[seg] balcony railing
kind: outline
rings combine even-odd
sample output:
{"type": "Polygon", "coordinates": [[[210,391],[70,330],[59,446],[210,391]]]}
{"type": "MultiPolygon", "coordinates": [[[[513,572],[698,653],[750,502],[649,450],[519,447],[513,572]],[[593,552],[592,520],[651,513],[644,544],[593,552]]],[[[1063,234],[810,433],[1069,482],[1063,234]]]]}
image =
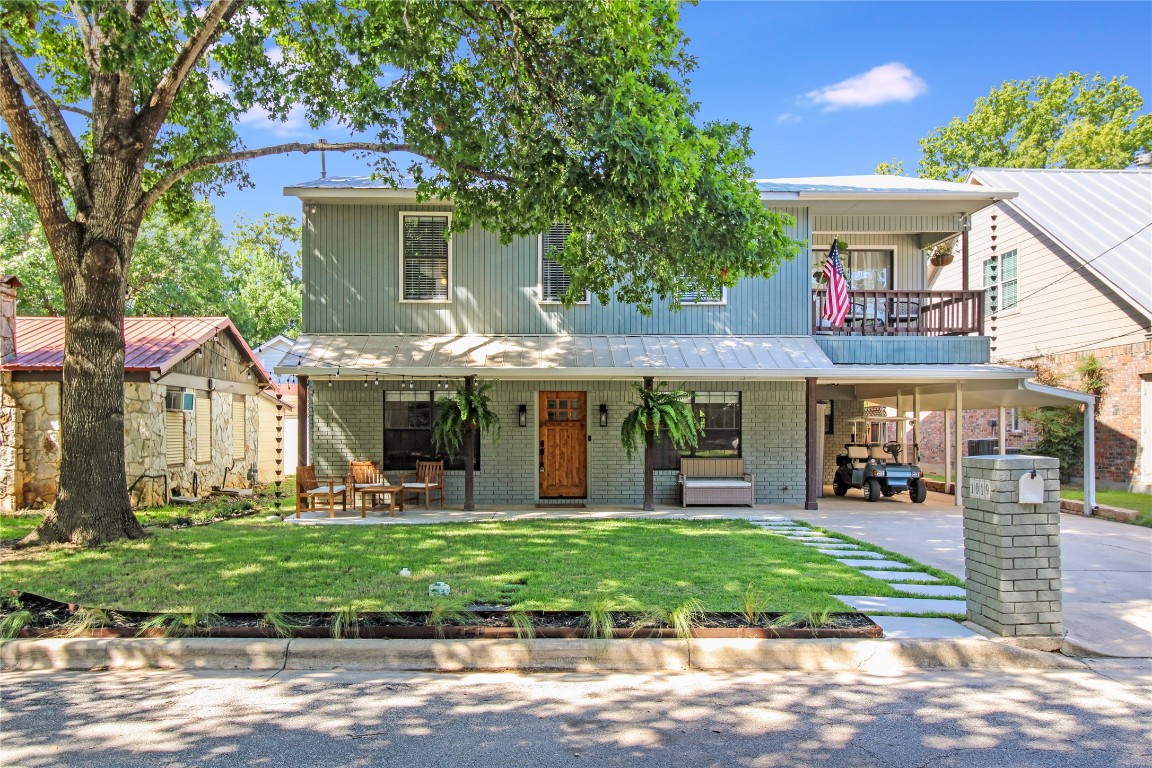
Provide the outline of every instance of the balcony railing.
{"type": "Polygon", "coordinates": [[[815,334],[878,336],[930,336],[983,335],[983,290],[932,291],[872,290],[849,291],[849,308],[842,326],[834,327],[823,316],[827,294],[826,287],[813,290],[812,313],[812,327],[815,334]]]}

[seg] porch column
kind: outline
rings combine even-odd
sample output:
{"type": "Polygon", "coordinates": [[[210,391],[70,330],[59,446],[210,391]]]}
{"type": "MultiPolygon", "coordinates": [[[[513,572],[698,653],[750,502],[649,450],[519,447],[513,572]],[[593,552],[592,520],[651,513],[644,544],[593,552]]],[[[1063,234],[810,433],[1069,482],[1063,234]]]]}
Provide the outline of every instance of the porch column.
{"type": "Polygon", "coordinates": [[[913,412],[914,416],[913,427],[913,462],[919,464],[920,458],[919,453],[919,449],[921,434],[921,410],[920,387],[915,387],[913,394],[913,412]]]}
{"type": "Polygon", "coordinates": [[[309,464],[309,443],[308,439],[309,431],[309,377],[305,376],[298,377],[297,423],[298,427],[297,466],[305,466],[309,464]]]}
{"type": "Polygon", "coordinates": [[[1096,501],[1095,454],[1095,403],[1093,398],[1093,402],[1086,403],[1084,413],[1084,516],[1092,516],[1097,505],[1096,501]]]}
{"type": "Polygon", "coordinates": [[[955,487],[954,502],[956,506],[963,506],[963,494],[962,490],[963,478],[962,463],[961,459],[963,452],[962,448],[963,442],[963,414],[962,383],[957,382],[955,386],[955,487]]]}
{"type": "Polygon", "coordinates": [[[1006,409],[1003,405],[998,408],[998,451],[1000,455],[1006,455],[1006,423],[1005,425],[1006,409]]]}
{"type": "MultiPolygon", "coordinates": [[[[463,510],[468,511],[475,510],[474,488],[475,426],[464,423],[463,428],[464,495],[463,510]]],[[[464,391],[469,403],[474,390],[475,376],[464,377],[464,391]]]]}
{"type": "Polygon", "coordinates": [[[953,480],[952,461],[951,435],[950,424],[950,409],[943,410],[944,422],[943,426],[944,458],[945,492],[949,492],[953,480]]]}
{"type": "MultiPolygon", "coordinates": [[[[654,477],[655,455],[655,438],[649,424],[645,434],[644,467],[644,490],[643,511],[654,511],[654,477]]],[[[647,376],[643,378],[643,386],[645,390],[652,391],[655,377],[647,376]]]]}
{"type": "Polygon", "coordinates": [[[818,421],[816,388],[818,379],[811,377],[805,378],[806,392],[805,404],[806,412],[806,469],[805,510],[817,510],[822,478],[822,457],[817,454],[818,441],[817,437],[818,421]]]}

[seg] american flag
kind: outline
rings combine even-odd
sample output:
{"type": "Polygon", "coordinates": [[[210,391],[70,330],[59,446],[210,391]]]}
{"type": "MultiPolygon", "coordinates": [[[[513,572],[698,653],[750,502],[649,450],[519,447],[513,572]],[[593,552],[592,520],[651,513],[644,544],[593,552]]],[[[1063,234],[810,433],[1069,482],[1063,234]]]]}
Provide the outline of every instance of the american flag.
{"type": "Polygon", "coordinates": [[[823,312],[823,318],[830,321],[834,327],[841,327],[849,307],[847,283],[844,277],[841,262],[839,257],[837,240],[834,240],[824,265],[824,274],[827,279],[828,287],[828,293],[823,312]]]}

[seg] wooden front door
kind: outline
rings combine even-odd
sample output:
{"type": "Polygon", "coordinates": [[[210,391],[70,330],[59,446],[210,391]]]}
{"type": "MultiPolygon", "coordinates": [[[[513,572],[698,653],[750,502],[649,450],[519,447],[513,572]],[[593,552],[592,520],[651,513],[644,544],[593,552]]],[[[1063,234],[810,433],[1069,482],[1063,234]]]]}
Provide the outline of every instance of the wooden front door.
{"type": "Polygon", "coordinates": [[[539,494],[541,498],[585,498],[587,493],[586,476],[587,451],[586,446],[586,392],[541,392],[539,404],[540,424],[539,473],[540,481],[539,494]]]}

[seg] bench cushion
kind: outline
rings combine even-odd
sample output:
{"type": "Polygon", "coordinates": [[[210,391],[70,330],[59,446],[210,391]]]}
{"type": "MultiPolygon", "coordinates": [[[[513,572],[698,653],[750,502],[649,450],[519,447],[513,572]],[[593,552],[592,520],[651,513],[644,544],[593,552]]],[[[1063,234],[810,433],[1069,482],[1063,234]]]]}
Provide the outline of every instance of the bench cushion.
{"type": "Polygon", "coordinates": [[[685,478],[683,482],[685,486],[693,488],[744,488],[751,487],[753,483],[741,479],[731,478],[685,478]]]}

